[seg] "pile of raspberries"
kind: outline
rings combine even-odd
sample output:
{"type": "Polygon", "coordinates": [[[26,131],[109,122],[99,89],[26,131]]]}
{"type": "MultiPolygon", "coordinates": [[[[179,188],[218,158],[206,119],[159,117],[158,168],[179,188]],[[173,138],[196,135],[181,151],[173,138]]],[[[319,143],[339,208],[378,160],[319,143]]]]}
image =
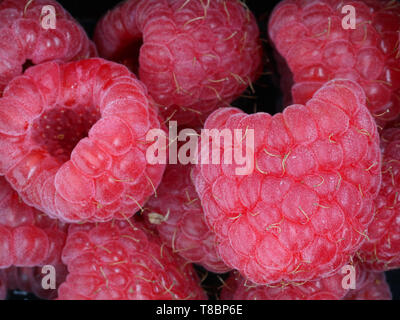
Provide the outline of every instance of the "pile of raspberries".
{"type": "MultiPolygon", "coordinates": [[[[383,272],[400,268],[400,2],[393,0],[282,0],[269,15],[261,13],[258,19],[241,0],[126,0],[107,12],[97,23],[92,40],[74,18],[55,0],[0,0],[0,300],[15,290],[30,292],[42,299],[125,300],[149,299],[296,300],[389,300],[393,297],[383,272]],[[245,112],[239,101],[254,99],[263,87],[263,76],[273,72],[280,83],[283,98],[278,113],[245,112]],[[198,161],[217,152],[223,161],[229,152],[250,150],[251,170],[238,175],[238,163],[198,161]],[[189,141],[198,139],[189,161],[175,161],[171,146],[189,141]],[[203,131],[231,133],[233,140],[199,150],[207,143],[203,131]],[[171,123],[181,131],[195,132],[185,140],[170,136],[171,123]],[[165,139],[166,145],[151,155],[151,150],[165,139]],[[164,150],[166,161],[159,161],[164,150]]],[[[188,159],[186,148],[179,156],[188,159]]]]}

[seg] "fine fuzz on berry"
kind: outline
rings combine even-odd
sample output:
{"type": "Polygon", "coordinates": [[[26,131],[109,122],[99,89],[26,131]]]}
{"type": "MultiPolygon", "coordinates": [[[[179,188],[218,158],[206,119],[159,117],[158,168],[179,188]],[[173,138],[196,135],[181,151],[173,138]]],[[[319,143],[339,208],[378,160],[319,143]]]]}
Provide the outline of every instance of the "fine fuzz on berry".
{"type": "Polygon", "coordinates": [[[209,229],[205,222],[203,211],[191,178],[192,165],[168,165],[160,186],[157,190],[157,194],[151,198],[147,204],[144,213],[149,223],[155,226],[163,242],[175,252],[187,260],[194,263],[199,264],[210,271],[218,273],[223,273],[231,270],[221,260],[216,250],[215,243],[215,235],[209,229]]]}
{"type": "Polygon", "coordinates": [[[262,113],[248,115],[237,109],[227,108],[217,110],[206,120],[205,129],[226,129],[232,133],[233,140],[221,146],[221,154],[240,153],[247,149],[254,149],[254,158],[248,157],[248,161],[254,163],[254,171],[248,175],[236,175],[239,164],[224,164],[224,159],[220,159],[220,164],[199,164],[194,171],[194,183],[201,200],[207,223],[217,236],[218,250],[222,259],[227,265],[240,271],[244,277],[257,284],[267,284],[285,281],[301,281],[321,279],[337,272],[356,252],[367,237],[366,232],[373,218],[373,199],[377,196],[381,180],[379,138],[375,123],[365,105],[365,96],[361,88],[354,82],[346,80],[326,83],[305,105],[294,105],[286,108],[283,113],[272,116],[262,113]],[[240,130],[250,136],[249,128],[254,130],[254,145],[248,145],[247,138],[236,139],[232,129],[240,130]]]}
{"type": "Polygon", "coordinates": [[[94,44],[89,40],[84,30],[60,4],[53,0],[37,0],[33,1],[23,0],[5,0],[0,2],[0,96],[7,83],[15,77],[21,74],[26,67],[42,63],[48,61],[56,60],[65,62],[92,57],[97,54],[94,44]],[[55,10],[55,29],[44,28],[45,23],[44,19],[46,15],[42,15],[42,7],[51,5],[55,10]]]}
{"type": "Polygon", "coordinates": [[[398,31],[400,27],[400,5],[395,1],[372,1],[314,0],[307,1],[299,0],[286,0],[279,3],[272,13],[269,23],[269,35],[277,50],[285,59],[293,74],[295,84],[292,89],[294,103],[305,103],[319,87],[331,79],[349,79],[358,82],[364,89],[367,96],[367,106],[377,119],[381,121],[388,121],[397,118],[400,112],[400,68],[398,31]],[[347,26],[353,17],[348,15],[349,11],[342,12],[343,6],[351,5],[355,10],[355,26],[347,26]]]}
{"type": "Polygon", "coordinates": [[[232,0],[190,1],[184,0],[129,0],[107,13],[98,24],[94,38],[102,57],[124,63],[135,70],[139,60],[140,80],[145,83],[154,99],[159,104],[164,118],[177,120],[181,125],[190,123],[194,125],[205,119],[209,113],[218,107],[227,105],[243,93],[246,88],[255,80],[261,69],[261,58],[262,54],[257,23],[253,15],[240,1],[232,0]]]}
{"type": "Polygon", "coordinates": [[[51,62],[29,68],[24,75],[13,79],[6,88],[0,102],[0,171],[26,203],[53,217],[69,222],[110,220],[114,217],[124,219],[131,216],[142,207],[158,185],[164,171],[165,165],[150,165],[146,155],[147,146],[146,135],[150,129],[161,129],[161,124],[151,99],[145,88],[125,66],[95,58],[62,64],[51,62]]]}
{"type": "Polygon", "coordinates": [[[199,280],[192,266],[176,255],[157,238],[147,232],[138,225],[133,225],[131,220],[102,223],[96,226],[88,224],[70,226],[66,245],[63,252],[63,261],[68,267],[69,273],[66,280],[59,288],[59,299],[98,299],[151,300],[160,299],[164,300],[179,299],[205,299],[206,297],[199,284],[199,280]]]}

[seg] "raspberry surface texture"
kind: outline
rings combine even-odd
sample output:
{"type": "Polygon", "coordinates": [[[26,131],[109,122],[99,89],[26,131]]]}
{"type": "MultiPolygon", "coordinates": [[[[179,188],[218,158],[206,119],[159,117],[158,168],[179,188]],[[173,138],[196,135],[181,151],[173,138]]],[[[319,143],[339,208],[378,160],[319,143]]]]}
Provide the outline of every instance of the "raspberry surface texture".
{"type": "Polygon", "coordinates": [[[185,259],[191,262],[201,265],[209,271],[219,273],[223,273],[231,270],[222,261],[217,252],[215,244],[215,236],[205,223],[203,210],[191,178],[192,165],[168,165],[160,186],[157,190],[157,194],[150,199],[146,206],[144,213],[148,222],[156,227],[159,235],[164,243],[185,259]]]}
{"type": "Polygon", "coordinates": [[[270,284],[272,285],[256,285],[248,281],[237,272],[233,272],[226,282],[221,292],[221,300],[341,300],[348,294],[349,290],[342,287],[342,280],[343,276],[339,273],[324,279],[302,283],[270,284]]]}
{"type": "Polygon", "coordinates": [[[113,299],[136,300],[149,299],[153,300],[158,299],[168,300],[175,299],[205,299],[206,297],[200,286],[199,280],[191,264],[185,263],[184,259],[174,254],[169,248],[162,244],[160,240],[131,221],[127,220],[102,223],[96,226],[88,224],[70,226],[66,245],[63,251],[63,261],[68,267],[69,273],[66,280],[59,288],[59,299],[113,299]]]}
{"type": "Polygon", "coordinates": [[[0,96],[6,85],[15,77],[22,74],[25,68],[48,61],[57,60],[64,62],[92,57],[97,55],[96,48],[86,35],[85,31],[58,2],[51,0],[37,0],[33,1],[25,0],[3,0],[0,5],[0,96]],[[55,29],[47,29],[43,27],[45,15],[42,15],[42,8],[49,5],[55,9],[55,29]]]}
{"type": "Polygon", "coordinates": [[[0,179],[0,269],[7,268],[11,266],[28,267],[40,266],[59,262],[61,258],[61,252],[65,243],[66,235],[66,226],[63,224],[49,218],[45,215],[35,209],[28,206],[20,199],[18,195],[9,185],[2,176],[0,179]]]}
{"type": "Polygon", "coordinates": [[[147,147],[146,136],[150,129],[161,129],[161,124],[156,110],[145,88],[126,67],[102,59],[94,58],[63,64],[51,62],[29,68],[24,75],[14,78],[6,88],[0,102],[0,171],[25,202],[52,217],[58,218],[66,222],[95,221],[105,221],[114,218],[124,219],[133,215],[154,192],[161,179],[165,165],[151,165],[146,156],[147,147]]]}
{"type": "Polygon", "coordinates": [[[345,274],[340,272],[332,276],[319,280],[300,283],[293,283],[265,285],[256,285],[246,280],[238,272],[233,272],[224,284],[223,288],[220,295],[221,300],[392,300],[391,292],[386,280],[384,273],[369,272],[365,266],[357,262],[355,266],[355,289],[343,285],[345,274]]]}
{"type": "Polygon", "coordinates": [[[300,0],[285,0],[278,4],[271,15],[269,23],[269,35],[276,49],[284,58],[293,74],[295,84],[292,89],[294,103],[305,103],[312,95],[318,89],[327,81],[333,79],[348,79],[356,81],[363,87],[367,96],[367,105],[372,114],[378,119],[383,122],[395,119],[400,114],[400,68],[398,31],[400,27],[400,4],[395,1],[377,1],[373,0],[363,1],[319,0],[304,1],[300,0]],[[355,9],[355,26],[350,25],[352,18],[348,5],[355,9]]]}
{"type": "Polygon", "coordinates": [[[382,185],[378,196],[375,200],[375,211],[374,220],[369,227],[368,234],[369,239],[365,242],[360,251],[359,256],[365,265],[370,269],[377,272],[400,268],[400,206],[399,202],[400,186],[400,128],[387,128],[381,133],[382,165],[382,185]]]}
{"type": "Polygon", "coordinates": [[[266,113],[248,115],[235,108],[223,108],[212,113],[205,123],[205,129],[227,130],[231,132],[235,129],[245,131],[254,129],[254,146],[248,144],[247,139],[234,137],[230,143],[220,145],[220,154],[241,153],[247,149],[254,149],[254,157],[248,156],[248,160],[254,162],[254,170],[249,175],[236,175],[239,163],[225,164],[225,159],[220,159],[220,164],[201,164],[196,166],[194,172],[194,183],[201,200],[207,223],[217,236],[218,250],[223,261],[229,266],[240,271],[245,278],[257,284],[267,284],[292,281],[317,280],[334,274],[355,254],[367,237],[366,231],[373,218],[373,199],[377,196],[381,180],[379,138],[374,120],[365,105],[366,99],[360,86],[349,80],[337,80],[326,83],[305,105],[288,106],[283,113],[272,116],[266,113]]]}
{"type": "Polygon", "coordinates": [[[94,38],[101,56],[110,59],[124,63],[134,70],[138,60],[140,80],[145,83],[165,118],[177,120],[181,125],[190,123],[194,126],[204,121],[209,113],[219,107],[225,106],[241,95],[245,90],[257,77],[261,69],[262,51],[257,23],[253,15],[241,2],[234,0],[189,1],[185,0],[130,0],[123,3],[105,15],[97,25],[94,38]]]}

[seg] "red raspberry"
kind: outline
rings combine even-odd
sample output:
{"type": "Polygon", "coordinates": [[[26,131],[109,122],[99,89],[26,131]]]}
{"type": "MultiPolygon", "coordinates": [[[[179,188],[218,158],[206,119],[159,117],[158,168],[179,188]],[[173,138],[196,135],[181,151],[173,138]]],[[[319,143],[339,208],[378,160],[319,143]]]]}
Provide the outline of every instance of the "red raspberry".
{"type": "Polygon", "coordinates": [[[233,272],[224,285],[221,294],[221,300],[342,300],[350,290],[343,289],[342,284],[343,275],[338,273],[330,277],[315,281],[310,281],[303,283],[286,283],[267,285],[256,285],[246,280],[238,273],[233,272]]]}
{"type": "Polygon", "coordinates": [[[284,0],[276,7],[271,16],[269,23],[269,34],[276,48],[285,59],[294,75],[295,84],[292,90],[294,103],[305,103],[319,87],[327,81],[334,78],[356,80],[366,92],[369,110],[379,119],[387,121],[395,119],[400,112],[400,61],[396,56],[398,52],[398,31],[400,27],[400,5],[391,1],[370,1],[316,0],[305,1],[301,0],[284,0]],[[356,11],[356,29],[343,29],[342,22],[346,15],[342,13],[342,8],[346,5],[352,5],[356,11]]]}
{"type": "Polygon", "coordinates": [[[364,266],[357,263],[355,266],[356,274],[356,289],[344,289],[342,283],[344,279],[345,275],[340,272],[330,277],[315,281],[311,281],[304,283],[290,283],[267,285],[256,285],[244,279],[240,274],[233,272],[224,284],[222,291],[220,296],[221,300],[391,300],[391,291],[386,281],[384,273],[375,273],[366,270],[364,266]]]}
{"type": "Polygon", "coordinates": [[[161,127],[160,121],[144,86],[124,66],[101,59],[88,59],[77,62],[61,64],[54,62],[42,64],[28,69],[25,74],[12,80],[5,90],[0,102],[0,173],[6,174],[6,178],[27,204],[35,207],[53,217],[69,222],[110,220],[114,217],[124,219],[133,215],[154,192],[161,179],[165,165],[149,165],[146,159],[147,144],[144,138],[150,129],[161,127]]]}
{"type": "Polygon", "coordinates": [[[181,124],[196,123],[205,119],[210,112],[223,105],[227,105],[240,95],[256,78],[261,68],[262,49],[260,44],[258,26],[253,15],[241,2],[234,0],[193,1],[181,0],[149,0],[143,1],[131,0],[125,2],[106,14],[97,25],[94,38],[100,53],[103,57],[124,63],[134,68],[139,54],[139,70],[140,78],[146,85],[166,118],[173,118],[181,124]]]}
{"type": "MultiPolygon", "coordinates": [[[[26,268],[28,267],[20,268],[13,267],[0,271],[0,278],[3,276],[6,280],[7,290],[18,290],[32,293],[39,298],[48,300],[52,300],[57,298],[57,289],[47,289],[43,289],[42,284],[42,280],[45,275],[42,272],[42,267],[26,268]]],[[[66,266],[59,262],[53,265],[55,268],[56,282],[56,288],[57,288],[65,281],[67,274],[67,270],[66,266]]]]}
{"type": "Polygon", "coordinates": [[[254,146],[246,146],[247,139],[236,140],[233,145],[224,143],[221,154],[237,150],[254,149],[254,159],[255,167],[254,172],[246,176],[236,175],[237,164],[225,165],[223,158],[221,164],[197,165],[194,174],[194,183],[201,200],[207,223],[216,234],[219,254],[227,265],[240,271],[244,277],[257,284],[266,284],[284,281],[303,281],[323,278],[333,274],[339,270],[360,247],[366,237],[366,231],[373,218],[373,201],[379,190],[381,177],[380,164],[379,136],[373,119],[365,106],[365,96],[361,88],[354,82],[346,80],[335,80],[323,86],[306,105],[294,105],[286,108],[283,113],[274,116],[264,113],[248,115],[237,109],[229,108],[216,110],[206,121],[205,129],[229,130],[240,129],[245,136],[248,129],[253,129],[255,133],[254,146]]]}
{"type": "Polygon", "coordinates": [[[215,243],[215,235],[209,229],[204,220],[204,214],[190,175],[191,174],[192,165],[168,165],[160,186],[157,190],[157,194],[147,203],[145,213],[146,219],[155,226],[163,242],[181,256],[187,260],[194,263],[199,264],[211,272],[222,273],[226,272],[230,270],[221,260],[216,250],[215,243]]]}
{"type": "Polygon", "coordinates": [[[382,163],[382,185],[378,196],[375,200],[375,210],[374,221],[370,226],[368,232],[369,239],[365,242],[360,251],[359,256],[365,265],[370,269],[377,272],[400,268],[400,200],[399,196],[400,192],[400,128],[387,128],[382,132],[381,139],[381,147],[383,156],[382,163]]]}
{"type": "Polygon", "coordinates": [[[0,268],[6,268],[12,265],[32,267],[48,264],[54,264],[60,261],[61,252],[66,238],[65,226],[54,220],[50,219],[33,208],[29,207],[20,199],[18,195],[9,185],[2,176],[0,179],[0,268]]]}
{"type": "Polygon", "coordinates": [[[84,30],[60,4],[52,0],[37,0],[33,1],[23,0],[3,0],[0,5],[0,94],[8,83],[15,77],[21,74],[26,66],[39,64],[48,61],[53,60],[68,61],[91,57],[96,55],[96,49],[94,45],[88,38],[84,30]],[[56,29],[44,29],[42,26],[42,8],[46,5],[52,5],[56,11],[56,29]]]}
{"type": "Polygon", "coordinates": [[[69,274],[66,281],[59,287],[59,299],[122,299],[126,300],[159,299],[206,299],[205,295],[200,286],[198,279],[192,266],[184,262],[182,258],[176,255],[168,248],[162,244],[160,240],[144,230],[138,225],[133,225],[131,220],[102,223],[95,226],[90,224],[78,225],[71,225],[63,253],[63,261],[68,267],[69,274]]]}
{"type": "Polygon", "coordinates": [[[350,290],[344,299],[345,300],[392,300],[392,296],[390,288],[386,280],[384,273],[365,272],[365,278],[362,284],[357,286],[356,290],[350,290]]]}

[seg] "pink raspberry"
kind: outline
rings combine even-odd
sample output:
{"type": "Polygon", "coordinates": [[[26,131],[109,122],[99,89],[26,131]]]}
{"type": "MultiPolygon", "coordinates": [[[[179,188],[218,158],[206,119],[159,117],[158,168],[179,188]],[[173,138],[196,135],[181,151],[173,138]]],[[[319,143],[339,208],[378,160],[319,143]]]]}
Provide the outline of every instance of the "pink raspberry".
{"type": "Polygon", "coordinates": [[[125,300],[172,299],[206,299],[205,295],[200,286],[199,281],[192,266],[176,255],[157,238],[130,220],[101,223],[97,225],[86,224],[70,226],[66,245],[63,251],[63,261],[68,267],[69,273],[66,280],[59,288],[59,299],[101,299],[125,300]]]}
{"type": "Polygon", "coordinates": [[[240,151],[254,149],[254,158],[248,156],[248,160],[254,163],[255,170],[250,175],[236,175],[239,164],[224,164],[224,159],[220,160],[221,164],[199,164],[194,171],[194,184],[200,197],[207,223],[216,234],[219,254],[227,265],[240,271],[242,275],[257,284],[267,284],[285,281],[301,281],[321,279],[337,272],[358,250],[367,236],[366,231],[373,218],[373,201],[379,190],[381,178],[379,140],[375,122],[365,106],[365,96],[360,86],[349,80],[327,82],[305,105],[295,105],[287,107],[282,114],[271,115],[264,113],[248,115],[237,109],[228,108],[216,110],[206,121],[205,129],[229,130],[232,134],[234,129],[241,130],[245,137],[253,128],[255,137],[254,146],[248,145],[245,138],[221,145],[221,155],[232,153],[232,149],[240,151]]]}
{"type": "Polygon", "coordinates": [[[162,125],[145,88],[126,67],[100,59],[89,59],[63,64],[53,62],[45,63],[28,69],[23,76],[16,77],[8,85],[0,102],[0,173],[5,174],[8,181],[26,203],[49,215],[67,222],[92,221],[105,221],[114,218],[124,219],[133,215],[146,202],[160,182],[165,165],[150,165],[146,158],[146,134],[152,129],[160,129],[162,125]]]}
{"type": "MultiPolygon", "coordinates": [[[[42,286],[42,279],[46,275],[42,273],[42,267],[38,267],[30,268],[26,267],[20,268],[15,267],[11,267],[0,271],[0,278],[3,276],[6,280],[7,290],[18,290],[26,292],[33,293],[37,297],[43,299],[49,300],[53,300],[57,298],[57,289],[45,289],[42,286]]],[[[59,262],[55,264],[51,264],[55,267],[56,283],[56,288],[57,288],[65,281],[67,274],[67,270],[66,266],[59,262]]]]}
{"type": "Polygon", "coordinates": [[[386,128],[381,135],[381,147],[383,156],[382,163],[382,185],[378,196],[375,200],[375,209],[374,220],[369,227],[368,234],[369,239],[363,245],[359,253],[360,258],[367,267],[372,270],[377,272],[400,268],[400,200],[399,196],[400,192],[400,128],[386,128]]]}
{"type": "Polygon", "coordinates": [[[392,296],[390,288],[388,284],[384,273],[379,273],[367,271],[364,275],[364,279],[362,283],[357,285],[356,290],[350,290],[344,299],[345,300],[392,300],[392,296]]]}
{"type": "Polygon", "coordinates": [[[390,1],[381,1],[375,0],[369,1],[315,0],[308,1],[296,0],[286,0],[279,3],[272,14],[269,23],[269,34],[276,48],[285,59],[294,75],[295,84],[292,89],[294,103],[305,103],[326,81],[336,78],[357,81],[365,90],[367,97],[367,106],[377,119],[387,121],[395,119],[400,112],[400,61],[398,57],[398,31],[400,27],[400,6],[390,1]],[[342,22],[346,22],[346,14],[342,14],[342,7],[349,4],[356,9],[356,29],[346,29],[342,26],[342,22]]]}
{"type": "Polygon", "coordinates": [[[245,279],[238,273],[233,272],[225,283],[221,293],[221,300],[342,300],[350,290],[343,288],[342,283],[343,275],[338,273],[330,277],[315,281],[310,281],[306,282],[264,285],[257,285],[250,282],[245,279]]]}
{"type": "Polygon", "coordinates": [[[42,63],[46,61],[57,60],[66,62],[90,57],[97,55],[95,45],[88,38],[84,30],[60,4],[52,0],[37,0],[33,1],[23,0],[3,0],[0,5],[0,94],[8,83],[15,77],[21,74],[26,67],[42,63]],[[50,5],[54,7],[56,12],[56,29],[46,29],[42,27],[42,8],[46,5],[50,5]]]}
{"type": "Polygon", "coordinates": [[[376,273],[365,270],[365,267],[357,262],[355,265],[356,277],[356,289],[347,289],[343,288],[343,282],[345,275],[340,272],[332,276],[315,281],[310,281],[303,283],[292,283],[265,285],[257,285],[245,280],[238,272],[233,272],[224,284],[222,291],[220,296],[221,300],[391,300],[391,291],[386,281],[384,273],[376,273]]]}
{"type": "Polygon", "coordinates": [[[223,273],[231,270],[221,260],[216,250],[215,241],[215,235],[209,229],[205,222],[203,210],[191,178],[192,165],[168,165],[160,186],[157,190],[157,194],[151,198],[147,204],[144,213],[149,223],[155,226],[162,241],[174,251],[188,261],[201,265],[209,271],[219,273],[223,273]]]}
{"type": "Polygon", "coordinates": [[[61,252],[66,238],[65,225],[50,219],[45,215],[30,207],[23,203],[16,192],[10,187],[3,177],[0,177],[0,269],[9,267],[13,265],[23,267],[31,267],[60,262],[61,252]]]}
{"type": "Polygon", "coordinates": [[[124,63],[134,70],[138,59],[140,79],[145,83],[161,110],[164,118],[177,120],[181,124],[197,124],[205,119],[207,115],[218,107],[228,105],[242,93],[257,77],[261,68],[262,49],[260,44],[258,26],[253,15],[241,2],[234,0],[193,1],[181,0],[128,0],[107,13],[97,25],[94,38],[101,56],[124,63]]]}

